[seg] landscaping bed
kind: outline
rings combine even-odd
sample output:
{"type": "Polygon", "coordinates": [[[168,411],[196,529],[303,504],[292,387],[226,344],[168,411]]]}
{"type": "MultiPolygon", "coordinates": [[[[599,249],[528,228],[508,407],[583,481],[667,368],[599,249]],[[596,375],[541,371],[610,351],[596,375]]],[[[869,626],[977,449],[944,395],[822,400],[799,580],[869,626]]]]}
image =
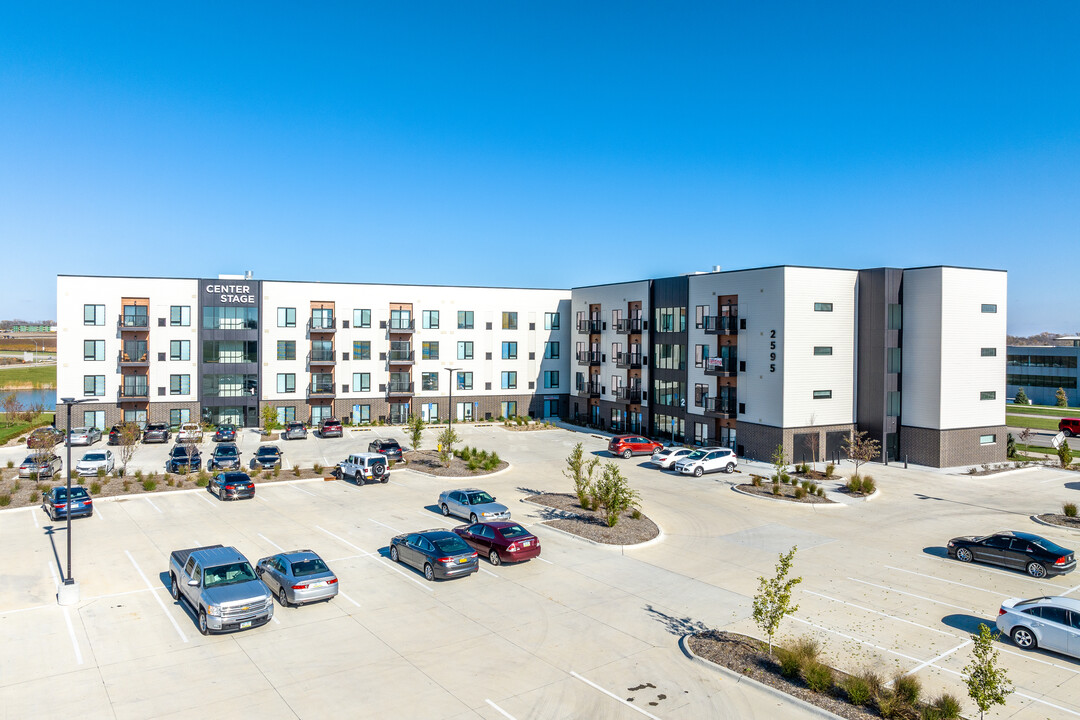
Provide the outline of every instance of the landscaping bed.
{"type": "Polygon", "coordinates": [[[1070,517],[1063,514],[1054,514],[1043,514],[1035,516],[1041,521],[1056,526],[1077,530],[1080,530],[1080,518],[1076,517],[1070,517]]]}
{"type": "Polygon", "coordinates": [[[435,476],[448,477],[480,477],[498,472],[508,467],[509,463],[500,460],[496,466],[490,469],[484,469],[480,467],[470,469],[468,462],[456,456],[452,456],[449,467],[445,467],[436,450],[412,450],[403,453],[403,459],[407,462],[406,467],[411,470],[435,476]]]}
{"type": "Polygon", "coordinates": [[[802,489],[800,485],[790,485],[782,483],[779,486],[779,494],[774,494],[774,484],[764,479],[759,487],[749,483],[734,485],[736,489],[742,492],[769,498],[804,504],[836,504],[833,500],[808,492],[802,498],[796,497],[796,488],[802,489]]]}
{"type": "Polygon", "coordinates": [[[544,520],[543,524],[556,528],[595,542],[613,545],[633,545],[646,542],[657,537],[660,532],[656,524],[638,510],[636,519],[632,509],[620,514],[616,525],[610,528],[604,519],[603,511],[586,509],[581,507],[576,496],[568,493],[542,493],[525,497],[527,501],[551,508],[560,514],[552,513],[549,519],[544,520]]]}

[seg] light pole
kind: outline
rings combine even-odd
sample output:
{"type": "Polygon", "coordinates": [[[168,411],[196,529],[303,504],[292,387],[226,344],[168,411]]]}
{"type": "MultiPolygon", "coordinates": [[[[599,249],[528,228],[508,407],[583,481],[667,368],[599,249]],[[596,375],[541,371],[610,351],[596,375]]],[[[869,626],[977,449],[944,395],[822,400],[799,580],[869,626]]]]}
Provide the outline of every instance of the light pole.
{"type": "Polygon", "coordinates": [[[461,369],[452,367],[450,368],[446,368],[449,374],[449,405],[448,414],[449,430],[452,430],[453,413],[454,411],[452,399],[453,388],[454,372],[461,369]]]}
{"type": "Polygon", "coordinates": [[[72,576],[72,565],[71,494],[71,476],[72,472],[71,457],[71,414],[73,405],[89,401],[89,399],[78,400],[71,398],[62,398],[61,403],[66,406],[66,430],[65,434],[66,454],[66,528],[67,562],[63,585],[58,590],[58,601],[60,605],[71,605],[79,602],[79,589],[78,585],[72,576]]]}

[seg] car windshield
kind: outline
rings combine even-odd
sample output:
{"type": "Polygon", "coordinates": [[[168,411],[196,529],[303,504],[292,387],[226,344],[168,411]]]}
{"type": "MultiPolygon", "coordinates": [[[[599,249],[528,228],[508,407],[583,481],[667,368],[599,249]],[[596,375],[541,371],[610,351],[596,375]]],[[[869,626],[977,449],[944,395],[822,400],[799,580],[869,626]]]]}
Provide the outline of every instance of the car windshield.
{"type": "Polygon", "coordinates": [[[704,451],[696,450],[687,455],[685,459],[692,460],[698,460],[704,458],[706,454],[704,451]]]}
{"type": "Polygon", "coordinates": [[[184,446],[178,445],[173,447],[172,453],[171,453],[173,457],[188,457],[188,449],[184,446]]]}
{"type": "Polygon", "coordinates": [[[329,569],[321,559],[316,558],[298,561],[292,563],[292,569],[294,577],[300,577],[312,575],[329,571],[329,569]]]}
{"type": "Polygon", "coordinates": [[[521,525],[514,525],[500,530],[500,531],[504,538],[510,539],[530,534],[521,525]]]}
{"type": "Polygon", "coordinates": [[[163,424],[152,424],[147,426],[147,430],[152,431],[162,431],[166,429],[166,426],[163,424]]]}
{"type": "Polygon", "coordinates": [[[33,464],[35,464],[37,461],[33,455],[30,455],[25,458],[23,462],[24,465],[33,464]]]}
{"type": "Polygon", "coordinates": [[[488,493],[482,491],[475,493],[470,493],[468,497],[469,503],[471,505],[477,505],[490,503],[494,502],[494,498],[488,493]]]}
{"type": "Polygon", "coordinates": [[[256,579],[255,573],[248,562],[238,562],[205,569],[203,574],[204,586],[207,588],[251,581],[256,579]]]}
{"type": "Polygon", "coordinates": [[[238,448],[231,446],[220,446],[215,450],[215,455],[220,457],[225,456],[234,456],[238,455],[238,448]]]}
{"type": "Polygon", "coordinates": [[[105,461],[106,457],[104,453],[88,453],[82,458],[84,462],[85,461],[90,462],[105,461]]]}
{"type": "Polygon", "coordinates": [[[1030,540],[1034,545],[1049,553],[1064,556],[1070,554],[1072,551],[1043,538],[1030,540]]]}
{"type": "MultiPolygon", "coordinates": [[[[74,487],[71,491],[72,498],[77,501],[85,499],[89,497],[88,494],[84,488],[74,487]]],[[[67,496],[67,489],[64,487],[59,487],[54,490],[54,497],[58,500],[65,500],[67,496]]]]}
{"type": "Polygon", "coordinates": [[[276,447],[260,447],[257,452],[257,456],[276,456],[279,452],[276,447]]]}
{"type": "Polygon", "coordinates": [[[471,549],[458,536],[435,539],[433,541],[437,549],[442,553],[451,554],[467,552],[471,549]]]}

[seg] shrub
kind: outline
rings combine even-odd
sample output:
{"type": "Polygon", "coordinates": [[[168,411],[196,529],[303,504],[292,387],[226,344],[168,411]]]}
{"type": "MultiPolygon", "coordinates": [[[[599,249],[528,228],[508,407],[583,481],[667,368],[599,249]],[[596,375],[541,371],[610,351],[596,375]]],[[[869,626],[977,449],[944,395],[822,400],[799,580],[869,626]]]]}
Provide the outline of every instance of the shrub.
{"type": "Polygon", "coordinates": [[[761,487],[762,483],[761,477],[755,475],[751,477],[751,482],[754,487],[761,487]]]}
{"type": "Polygon", "coordinates": [[[811,485],[810,481],[806,480],[803,480],[800,484],[801,488],[804,490],[809,491],[811,485]]]}
{"type": "Polygon", "coordinates": [[[877,702],[879,715],[887,720],[891,720],[904,718],[907,714],[908,707],[901,697],[894,693],[890,693],[879,697],[877,702]]]}
{"type": "Polygon", "coordinates": [[[960,702],[955,696],[947,693],[943,693],[933,700],[932,707],[939,712],[938,717],[942,720],[957,720],[960,716],[962,709],[960,702]]]}
{"type": "Polygon", "coordinates": [[[804,672],[804,676],[808,687],[813,691],[817,693],[828,693],[832,688],[834,680],[832,669],[827,665],[817,662],[812,662],[805,667],[804,672]]]}
{"type": "Polygon", "coordinates": [[[5,507],[9,505],[11,501],[11,495],[7,494],[2,494],[4,495],[0,495],[0,507],[5,507]]]}
{"type": "Polygon", "coordinates": [[[866,705],[872,698],[873,694],[871,688],[864,678],[856,676],[850,676],[842,683],[842,687],[851,703],[857,706],[866,705]]]}
{"type": "Polygon", "coordinates": [[[276,465],[273,470],[273,477],[278,478],[280,474],[280,469],[281,469],[280,465],[276,465]]]}
{"type": "Polygon", "coordinates": [[[123,483],[123,489],[125,492],[129,492],[131,487],[131,481],[129,480],[124,480],[123,483]]]}
{"type": "Polygon", "coordinates": [[[141,470],[137,470],[134,474],[136,481],[141,482],[143,479],[143,474],[141,470]]]}
{"type": "Polygon", "coordinates": [[[200,477],[196,478],[195,482],[198,487],[206,487],[208,484],[208,478],[200,476],[200,477]]]}
{"type": "Polygon", "coordinates": [[[776,653],[780,666],[780,671],[783,676],[793,680],[797,679],[801,676],[802,666],[801,659],[797,653],[781,648],[777,648],[776,653]]]}
{"type": "Polygon", "coordinates": [[[466,463],[468,470],[472,471],[476,471],[480,466],[480,459],[474,456],[469,458],[466,463]]]}
{"type": "Polygon", "coordinates": [[[819,486],[816,490],[816,496],[824,498],[825,496],[825,492],[824,488],[819,486]]]}
{"type": "Polygon", "coordinates": [[[853,475],[848,481],[846,487],[848,491],[854,494],[861,493],[862,491],[862,480],[858,475],[853,475]]]}
{"type": "Polygon", "coordinates": [[[92,482],[89,489],[91,495],[96,495],[100,493],[102,488],[100,482],[92,482]]]}
{"type": "Polygon", "coordinates": [[[96,478],[100,479],[105,477],[107,473],[104,466],[99,466],[96,471],[96,478]]]}
{"type": "Polygon", "coordinates": [[[315,463],[313,466],[313,470],[316,475],[320,475],[322,471],[323,468],[322,468],[321,464],[315,463]]]}
{"type": "Polygon", "coordinates": [[[777,496],[781,495],[781,491],[779,483],[774,483],[772,487],[772,495],[777,496]]]}
{"type": "Polygon", "coordinates": [[[791,482],[791,477],[786,473],[781,474],[781,479],[785,482],[791,482]]]}
{"type": "Polygon", "coordinates": [[[867,684],[873,697],[882,697],[884,686],[884,682],[881,675],[876,671],[872,669],[865,669],[857,677],[867,684]]]}
{"type": "Polygon", "coordinates": [[[826,465],[825,472],[826,477],[832,478],[835,470],[835,466],[832,462],[826,465]]]}
{"type": "Polygon", "coordinates": [[[820,642],[814,638],[809,636],[804,636],[796,640],[791,649],[800,659],[804,666],[812,662],[816,662],[820,654],[821,648],[820,642]]]}
{"type": "Polygon", "coordinates": [[[1077,507],[1076,503],[1068,502],[1062,505],[1063,514],[1067,517],[1072,518],[1077,517],[1077,507]]]}
{"type": "Polygon", "coordinates": [[[10,469],[14,468],[14,461],[12,460],[8,460],[6,464],[6,468],[10,469]]]}
{"type": "Polygon", "coordinates": [[[896,675],[893,680],[893,689],[895,694],[905,703],[913,706],[918,703],[921,693],[921,684],[917,677],[910,675],[896,675]]]}
{"type": "Polygon", "coordinates": [[[171,477],[166,480],[166,485],[171,487],[174,486],[174,481],[171,477]]]}
{"type": "Polygon", "coordinates": [[[805,498],[807,494],[807,490],[802,487],[796,487],[794,491],[794,497],[797,499],[801,499],[805,498]]]}
{"type": "Polygon", "coordinates": [[[874,493],[876,489],[875,483],[872,477],[868,476],[863,479],[862,485],[862,489],[863,493],[868,495],[874,493]]]}
{"type": "Polygon", "coordinates": [[[636,520],[641,519],[642,515],[639,509],[635,508],[634,508],[631,514],[631,517],[636,520]]]}
{"type": "Polygon", "coordinates": [[[142,482],[142,486],[145,491],[150,492],[156,490],[157,483],[155,480],[147,479],[142,482]]]}
{"type": "Polygon", "coordinates": [[[49,489],[49,485],[47,483],[39,482],[36,485],[36,489],[39,493],[47,491],[49,489]]]}
{"type": "Polygon", "coordinates": [[[293,472],[296,477],[300,477],[301,473],[301,469],[299,464],[295,464],[293,468],[293,472]]]}

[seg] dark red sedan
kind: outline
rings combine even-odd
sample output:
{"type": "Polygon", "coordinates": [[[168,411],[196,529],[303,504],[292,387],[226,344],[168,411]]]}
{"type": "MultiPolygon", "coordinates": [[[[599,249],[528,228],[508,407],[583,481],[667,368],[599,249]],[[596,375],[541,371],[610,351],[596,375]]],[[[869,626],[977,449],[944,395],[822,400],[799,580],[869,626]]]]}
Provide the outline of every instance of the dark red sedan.
{"type": "Polygon", "coordinates": [[[531,559],[540,555],[540,540],[516,522],[492,522],[490,523],[477,523],[457,527],[452,530],[481,555],[486,556],[492,565],[498,565],[504,562],[518,562],[531,559]]]}

